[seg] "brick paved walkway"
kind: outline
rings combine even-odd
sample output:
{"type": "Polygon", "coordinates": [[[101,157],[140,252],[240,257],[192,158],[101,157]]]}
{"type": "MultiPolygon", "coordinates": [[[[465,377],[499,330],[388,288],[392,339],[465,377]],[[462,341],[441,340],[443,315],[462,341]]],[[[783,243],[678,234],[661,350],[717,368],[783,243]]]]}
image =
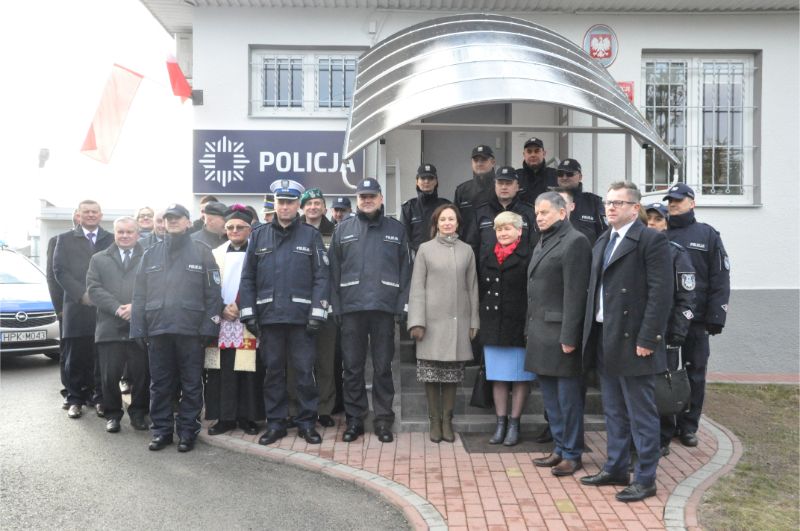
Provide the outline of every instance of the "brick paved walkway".
{"type": "Polygon", "coordinates": [[[291,430],[288,436],[270,447],[257,445],[258,436],[248,436],[239,430],[211,438],[203,429],[201,441],[297,465],[355,482],[382,495],[403,510],[414,528],[441,529],[665,529],[665,506],[676,489],[685,491],[678,496],[691,495],[692,488],[678,485],[713,460],[717,449],[717,437],[705,427],[701,428],[698,448],[686,448],[673,440],[671,454],[660,462],[658,474],[658,495],[642,502],[627,504],[616,501],[614,495],[621,487],[587,487],[580,484],[579,476],[597,473],[605,460],[605,432],[586,432],[586,442],[593,451],[584,455],[584,469],[574,477],[556,478],[546,469],[535,467],[530,460],[544,453],[467,453],[459,439],[454,443],[431,443],[426,433],[400,433],[393,444],[381,444],[371,433],[350,444],[341,441],[342,419],[337,417],[337,426],[319,430],[324,439],[322,445],[308,445],[291,430]]]}

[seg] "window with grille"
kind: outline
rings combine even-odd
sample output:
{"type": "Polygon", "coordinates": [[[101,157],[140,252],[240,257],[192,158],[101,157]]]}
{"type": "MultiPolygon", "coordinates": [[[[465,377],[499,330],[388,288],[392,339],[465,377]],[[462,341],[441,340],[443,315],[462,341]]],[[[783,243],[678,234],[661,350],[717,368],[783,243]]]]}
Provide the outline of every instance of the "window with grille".
{"type": "Polygon", "coordinates": [[[644,91],[643,114],[682,163],[676,168],[654,149],[647,149],[643,158],[645,187],[649,191],[664,189],[677,178],[693,187],[706,204],[739,204],[753,202],[754,183],[753,152],[756,147],[753,132],[755,109],[753,100],[756,79],[753,56],[744,55],[730,56],[720,55],[645,57],[643,61],[644,91]]]}
{"type": "Polygon", "coordinates": [[[303,103],[303,67],[302,58],[290,57],[273,57],[263,57],[263,80],[262,105],[267,108],[288,107],[301,107],[303,103]]]}
{"type": "Polygon", "coordinates": [[[332,57],[328,58],[319,58],[318,63],[318,105],[322,107],[335,108],[350,107],[352,99],[352,93],[355,77],[356,62],[354,58],[332,57]]]}

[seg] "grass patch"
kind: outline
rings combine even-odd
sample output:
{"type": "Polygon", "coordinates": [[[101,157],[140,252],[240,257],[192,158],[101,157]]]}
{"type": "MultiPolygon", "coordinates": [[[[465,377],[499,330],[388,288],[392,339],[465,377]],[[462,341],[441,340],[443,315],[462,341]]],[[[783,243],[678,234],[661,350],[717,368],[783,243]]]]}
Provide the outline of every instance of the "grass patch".
{"type": "Polygon", "coordinates": [[[743,446],[743,455],[733,472],[722,478],[705,493],[698,512],[699,522],[703,528],[711,530],[733,530],[760,529],[796,531],[800,526],[800,388],[795,385],[708,384],[706,394],[704,413],[730,430],[739,438],[743,446]]]}

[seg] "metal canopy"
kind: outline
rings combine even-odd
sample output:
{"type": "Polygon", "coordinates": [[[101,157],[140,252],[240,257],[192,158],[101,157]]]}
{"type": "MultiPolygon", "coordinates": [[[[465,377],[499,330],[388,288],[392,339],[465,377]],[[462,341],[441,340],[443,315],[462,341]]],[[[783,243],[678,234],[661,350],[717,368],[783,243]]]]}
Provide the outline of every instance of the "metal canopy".
{"type": "Polygon", "coordinates": [[[642,144],[648,144],[660,151],[677,166],[678,159],[631,103],[605,69],[589,58],[582,49],[562,36],[544,27],[522,19],[486,14],[468,14],[434,19],[408,28],[385,39],[360,57],[351,112],[345,139],[345,157],[350,158],[358,151],[393,130],[415,121],[444,111],[488,103],[533,102],[551,103],[583,111],[618,125],[642,144]]]}

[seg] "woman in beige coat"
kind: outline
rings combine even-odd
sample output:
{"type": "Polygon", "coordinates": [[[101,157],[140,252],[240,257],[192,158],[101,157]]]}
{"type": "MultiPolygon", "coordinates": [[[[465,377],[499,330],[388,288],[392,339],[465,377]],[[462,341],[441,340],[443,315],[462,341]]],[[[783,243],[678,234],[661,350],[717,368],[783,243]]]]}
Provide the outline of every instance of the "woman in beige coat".
{"type": "Polygon", "coordinates": [[[479,328],[478,305],[478,289],[474,254],[471,247],[458,239],[457,229],[461,224],[460,214],[456,206],[448,204],[439,207],[433,212],[431,227],[432,239],[420,246],[415,259],[409,297],[408,328],[411,336],[416,340],[417,379],[425,384],[430,423],[430,437],[433,442],[452,442],[456,439],[451,425],[457,387],[463,379],[465,362],[473,359],[471,343],[479,328]]]}

